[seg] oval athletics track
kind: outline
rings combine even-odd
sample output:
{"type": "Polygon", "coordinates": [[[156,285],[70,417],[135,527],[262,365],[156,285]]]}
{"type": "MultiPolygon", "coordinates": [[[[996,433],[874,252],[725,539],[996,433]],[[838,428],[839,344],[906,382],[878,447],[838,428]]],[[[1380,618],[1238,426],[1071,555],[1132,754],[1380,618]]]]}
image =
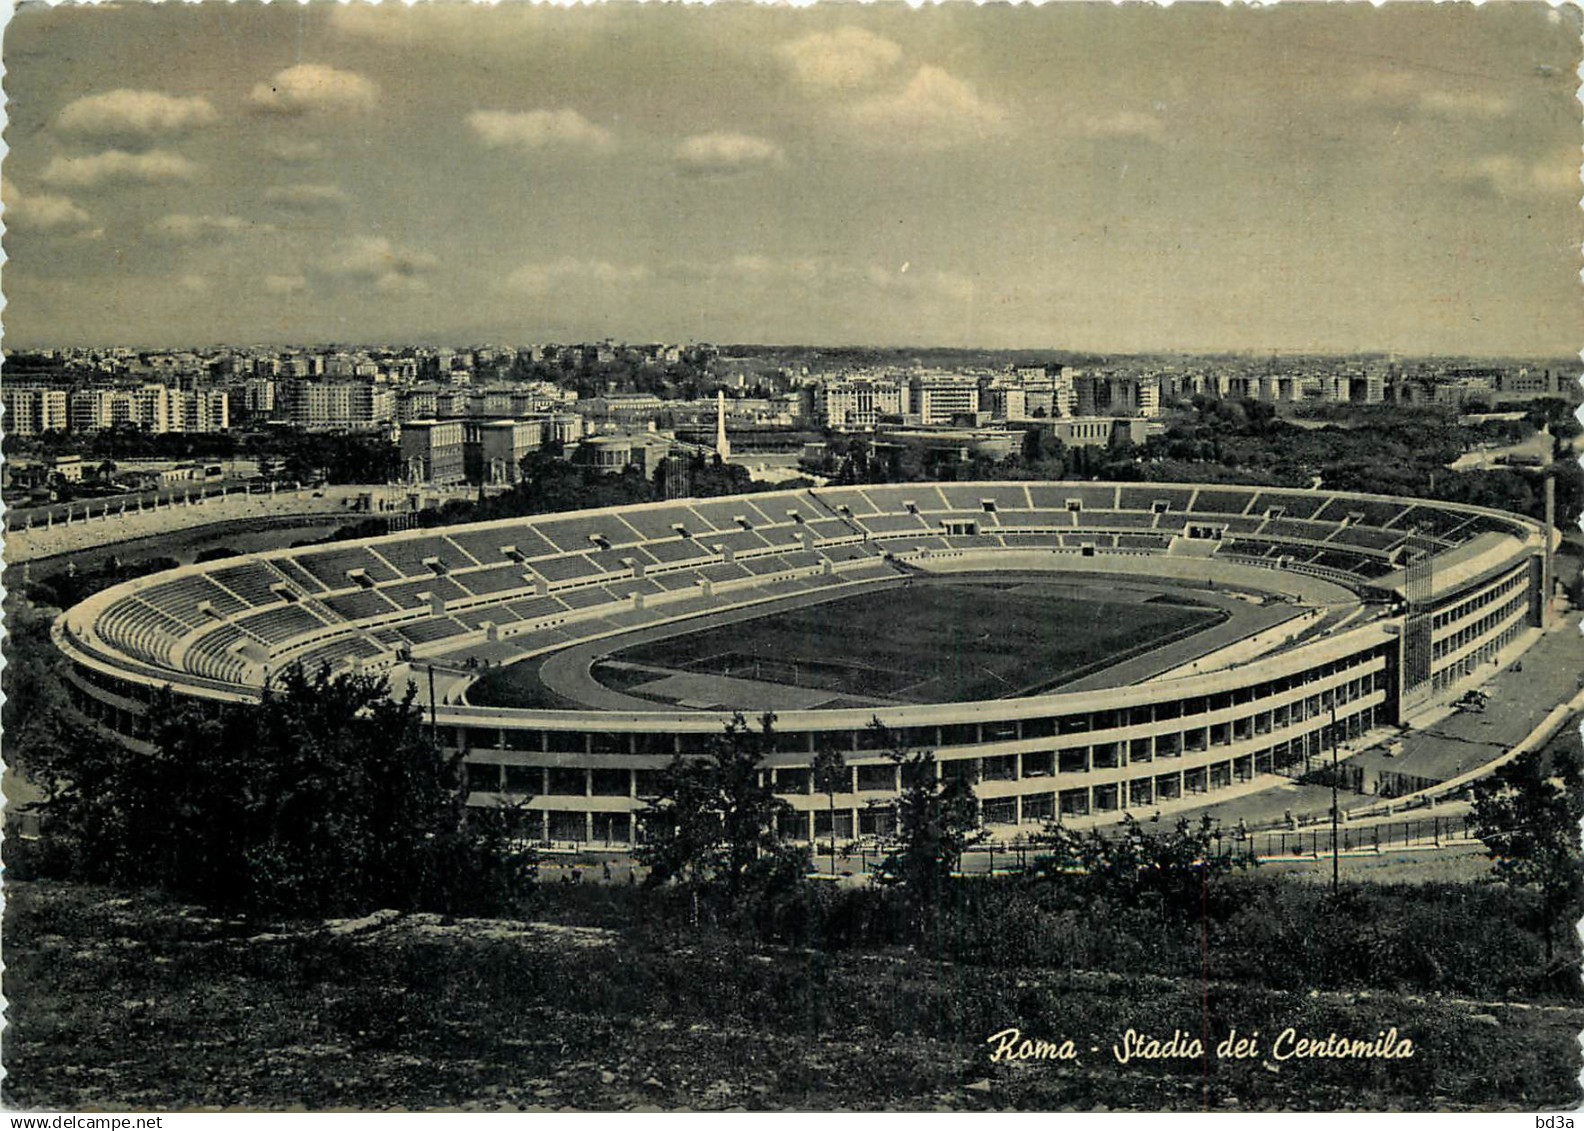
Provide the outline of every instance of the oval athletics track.
{"type": "MultiPolygon", "coordinates": [[[[1219,623],[1076,673],[1051,690],[1071,691],[1144,682],[1302,614],[1303,606],[1286,603],[1261,605],[1229,594],[1187,586],[1171,578],[1121,577],[1100,573],[985,570],[979,577],[987,582],[1035,581],[1114,600],[1120,587],[1136,599],[1177,594],[1228,613],[1219,623]]],[[[640,628],[526,657],[507,665],[520,681],[530,681],[551,699],[590,709],[629,712],[673,711],[677,705],[627,694],[599,682],[592,669],[605,659],[638,646],[861,595],[898,589],[911,584],[960,583],[968,579],[948,573],[910,579],[889,579],[828,592],[801,594],[773,601],[640,628]]]]}

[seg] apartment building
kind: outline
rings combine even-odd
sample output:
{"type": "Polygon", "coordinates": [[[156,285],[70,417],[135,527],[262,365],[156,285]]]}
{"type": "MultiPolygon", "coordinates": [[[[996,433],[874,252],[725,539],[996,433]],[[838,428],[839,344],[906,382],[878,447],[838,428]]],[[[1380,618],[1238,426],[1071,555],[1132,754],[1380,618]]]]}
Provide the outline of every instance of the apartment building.
{"type": "Polygon", "coordinates": [[[160,384],[149,384],[133,388],[99,387],[75,390],[68,396],[68,420],[71,431],[91,432],[122,426],[133,426],[151,433],[169,432],[171,390],[160,384]]]}
{"type": "Polygon", "coordinates": [[[977,380],[953,375],[915,376],[909,383],[909,400],[908,415],[927,425],[949,423],[959,416],[975,416],[979,411],[979,386],[977,380]]]}
{"type": "Polygon", "coordinates": [[[188,433],[212,433],[229,431],[230,421],[228,391],[223,389],[197,389],[193,390],[171,390],[168,401],[168,431],[188,433]]]}
{"type": "Polygon", "coordinates": [[[33,436],[49,431],[65,430],[68,425],[68,398],[65,390],[6,386],[0,388],[0,405],[3,405],[4,417],[0,424],[7,433],[19,436],[33,436]]]}
{"type": "Polygon", "coordinates": [[[395,394],[393,390],[364,381],[324,381],[294,380],[280,383],[275,392],[279,414],[289,423],[308,430],[333,430],[366,431],[376,430],[390,424],[395,419],[395,394]]]}

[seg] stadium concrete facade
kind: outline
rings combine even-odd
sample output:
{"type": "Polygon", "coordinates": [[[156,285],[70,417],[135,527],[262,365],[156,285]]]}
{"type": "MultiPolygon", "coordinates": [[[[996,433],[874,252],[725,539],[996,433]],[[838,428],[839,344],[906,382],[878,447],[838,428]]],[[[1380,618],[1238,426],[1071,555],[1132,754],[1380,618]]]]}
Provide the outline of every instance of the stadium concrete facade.
{"type": "Polygon", "coordinates": [[[537,834],[550,840],[629,843],[642,835],[640,815],[672,756],[700,750],[731,715],[732,702],[649,704],[614,691],[552,707],[498,708],[469,702],[481,668],[541,664],[574,648],[605,655],[639,631],[763,612],[898,586],[908,578],[971,571],[1124,579],[1212,593],[1270,615],[1085,673],[1082,680],[1008,698],[778,710],[765,772],[794,812],[783,833],[798,838],[885,834],[892,825],[901,772],[868,725],[876,717],[904,747],[935,751],[938,772],[972,782],[986,824],[1010,829],[1054,819],[1108,820],[1126,811],[1151,813],[1256,787],[1472,685],[1537,639],[1548,615],[1553,529],[1519,516],[1449,503],[1336,492],[1181,484],[999,482],[816,488],[538,516],[250,555],[160,573],[101,592],[58,618],[53,639],[71,661],[69,685],[76,710],[133,747],[147,746],[147,705],[160,687],[200,701],[255,701],[274,675],[295,663],[386,674],[398,694],[412,682],[428,692],[438,737],[465,757],[470,805],[521,804],[537,834]],[[833,798],[814,791],[811,762],[822,748],[844,752],[850,780],[833,798]]]}

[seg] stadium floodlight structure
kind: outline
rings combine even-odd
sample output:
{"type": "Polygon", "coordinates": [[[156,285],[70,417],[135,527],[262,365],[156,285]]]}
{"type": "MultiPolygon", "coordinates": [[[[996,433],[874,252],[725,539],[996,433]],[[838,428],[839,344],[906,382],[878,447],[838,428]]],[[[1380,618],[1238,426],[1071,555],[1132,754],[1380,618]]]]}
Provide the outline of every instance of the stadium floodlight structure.
{"type": "MultiPolygon", "coordinates": [[[[793,808],[785,835],[812,841],[816,810],[859,836],[883,830],[901,789],[893,764],[865,735],[875,717],[908,748],[934,750],[937,767],[972,779],[985,822],[1008,833],[1049,820],[1108,821],[1128,812],[1166,812],[1280,780],[1278,769],[1323,756],[1324,696],[1338,708],[1333,736],[1353,740],[1425,704],[1451,700],[1536,639],[1544,616],[1545,551],[1554,532],[1527,518],[1466,505],[1325,490],[1061,481],[883,485],[784,490],[501,520],[251,554],[158,573],[100,592],[57,618],[53,639],[68,659],[72,708],[135,747],[147,748],[147,706],[161,687],[195,701],[257,701],[266,675],[294,664],[387,675],[396,694],[437,672],[431,718],[438,740],[465,760],[470,806],[523,802],[548,839],[631,843],[665,764],[716,737],[730,712],[721,692],[701,707],[645,699],[585,680],[556,707],[484,706],[470,697],[483,662],[548,672],[588,650],[614,653],[638,633],[689,633],[706,618],[740,620],[767,610],[883,591],[918,576],[1003,571],[1199,588],[1243,609],[1281,612],[1086,670],[1082,683],[965,702],[867,702],[780,708],[764,772],[793,808]],[[828,746],[854,770],[848,792],[820,798],[811,787],[813,757],[828,746]]],[[[782,656],[759,674],[798,703],[817,701],[839,668],[782,656]]]]}

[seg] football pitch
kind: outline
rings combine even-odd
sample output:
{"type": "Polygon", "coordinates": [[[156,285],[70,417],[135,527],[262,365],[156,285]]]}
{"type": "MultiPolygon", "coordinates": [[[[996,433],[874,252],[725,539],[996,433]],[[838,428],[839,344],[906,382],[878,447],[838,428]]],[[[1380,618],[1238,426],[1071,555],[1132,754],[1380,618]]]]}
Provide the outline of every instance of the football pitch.
{"type": "Polygon", "coordinates": [[[958,702],[1034,694],[1223,621],[1227,614],[1217,609],[1114,592],[1098,586],[1081,590],[1034,580],[928,580],[674,635],[613,653],[595,669],[599,680],[633,695],[673,702],[719,699],[708,690],[712,680],[806,689],[810,705],[958,702]]]}

